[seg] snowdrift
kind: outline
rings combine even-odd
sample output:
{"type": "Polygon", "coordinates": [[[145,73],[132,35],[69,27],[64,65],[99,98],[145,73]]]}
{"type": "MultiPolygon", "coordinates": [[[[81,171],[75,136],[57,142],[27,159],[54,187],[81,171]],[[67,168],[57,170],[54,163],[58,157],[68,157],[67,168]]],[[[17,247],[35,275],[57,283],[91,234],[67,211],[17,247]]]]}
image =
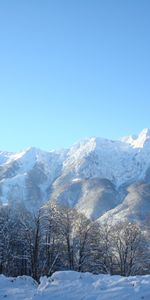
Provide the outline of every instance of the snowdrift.
{"type": "Polygon", "coordinates": [[[1,274],[0,279],[0,299],[17,300],[50,300],[95,300],[119,300],[117,299],[125,300],[129,299],[136,300],[142,300],[140,299],[149,300],[150,298],[150,275],[142,276],[127,277],[103,275],[95,275],[88,273],[79,273],[72,271],[66,271],[62,272],[57,272],[53,274],[51,278],[41,277],[39,286],[32,278],[25,276],[14,278],[7,278],[1,274]]]}

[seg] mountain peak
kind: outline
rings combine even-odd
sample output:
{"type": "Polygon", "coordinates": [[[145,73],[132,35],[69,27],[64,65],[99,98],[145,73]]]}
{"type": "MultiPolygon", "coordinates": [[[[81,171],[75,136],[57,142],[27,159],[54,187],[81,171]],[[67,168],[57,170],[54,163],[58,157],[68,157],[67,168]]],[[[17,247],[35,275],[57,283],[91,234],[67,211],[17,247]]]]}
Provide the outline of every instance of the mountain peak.
{"type": "Polygon", "coordinates": [[[149,138],[150,136],[150,129],[148,128],[144,128],[140,133],[139,135],[141,135],[149,138]]]}
{"type": "Polygon", "coordinates": [[[131,136],[127,136],[122,138],[122,141],[128,143],[126,144],[130,144],[133,148],[143,148],[145,144],[145,141],[146,143],[149,139],[150,141],[150,130],[149,128],[145,128],[137,135],[131,136]]]}

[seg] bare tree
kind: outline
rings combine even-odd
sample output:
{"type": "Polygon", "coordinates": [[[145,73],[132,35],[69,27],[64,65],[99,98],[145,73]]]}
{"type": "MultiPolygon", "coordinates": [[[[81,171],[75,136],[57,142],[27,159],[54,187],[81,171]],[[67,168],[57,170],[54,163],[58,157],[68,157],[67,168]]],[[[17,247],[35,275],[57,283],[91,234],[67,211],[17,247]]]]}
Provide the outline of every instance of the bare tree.
{"type": "Polygon", "coordinates": [[[141,232],[140,228],[136,225],[131,223],[125,222],[127,223],[120,223],[113,227],[113,230],[111,234],[112,239],[113,253],[114,258],[116,267],[116,272],[120,274],[121,275],[126,276],[138,274],[140,273],[144,264],[145,256],[145,239],[141,232]]]}
{"type": "Polygon", "coordinates": [[[56,267],[60,254],[61,248],[60,233],[58,213],[57,207],[53,204],[49,203],[42,207],[41,212],[42,210],[41,219],[41,230],[42,234],[41,239],[41,246],[40,250],[43,264],[41,270],[42,274],[48,275],[48,276],[52,274],[57,268],[56,267]]]}
{"type": "Polygon", "coordinates": [[[110,226],[109,222],[106,221],[104,224],[101,224],[97,222],[96,223],[95,225],[97,226],[95,232],[96,237],[94,249],[94,256],[93,260],[94,260],[95,269],[96,273],[102,273],[109,274],[113,274],[114,270],[113,248],[112,241],[112,226],[110,226]]]}

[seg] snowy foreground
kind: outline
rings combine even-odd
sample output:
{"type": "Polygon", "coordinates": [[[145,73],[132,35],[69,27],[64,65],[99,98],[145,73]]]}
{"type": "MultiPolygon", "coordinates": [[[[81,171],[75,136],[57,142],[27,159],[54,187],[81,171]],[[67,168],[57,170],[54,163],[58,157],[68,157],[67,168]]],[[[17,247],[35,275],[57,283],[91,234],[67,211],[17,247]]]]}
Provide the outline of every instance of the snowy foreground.
{"type": "Polygon", "coordinates": [[[48,279],[42,276],[40,285],[37,284],[32,278],[25,276],[14,278],[8,278],[2,275],[0,277],[0,299],[23,300],[47,300],[51,299],[52,300],[85,300],[83,299],[92,300],[109,300],[107,299],[116,300],[121,300],[125,299],[132,300],[136,300],[140,299],[149,300],[150,298],[150,275],[144,276],[129,277],[127,278],[119,276],[99,275],[93,275],[89,273],[79,273],[71,271],[67,271],[63,272],[56,272],[48,279]]]}

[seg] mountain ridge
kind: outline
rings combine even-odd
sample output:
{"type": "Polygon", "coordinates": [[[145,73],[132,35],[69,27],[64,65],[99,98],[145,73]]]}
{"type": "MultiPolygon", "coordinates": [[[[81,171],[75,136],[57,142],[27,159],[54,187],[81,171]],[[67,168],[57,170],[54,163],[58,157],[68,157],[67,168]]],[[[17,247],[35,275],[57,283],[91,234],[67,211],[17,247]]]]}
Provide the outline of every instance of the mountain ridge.
{"type": "Polygon", "coordinates": [[[12,203],[22,203],[28,209],[32,211],[36,210],[47,201],[57,201],[62,204],[77,208],[80,211],[86,214],[89,218],[96,219],[120,205],[130,193],[130,186],[139,182],[144,182],[149,184],[150,180],[150,129],[146,128],[137,136],[129,136],[117,141],[96,137],[91,137],[78,142],[68,149],[45,151],[32,147],[16,153],[3,151],[0,152],[0,205],[12,203]]]}

